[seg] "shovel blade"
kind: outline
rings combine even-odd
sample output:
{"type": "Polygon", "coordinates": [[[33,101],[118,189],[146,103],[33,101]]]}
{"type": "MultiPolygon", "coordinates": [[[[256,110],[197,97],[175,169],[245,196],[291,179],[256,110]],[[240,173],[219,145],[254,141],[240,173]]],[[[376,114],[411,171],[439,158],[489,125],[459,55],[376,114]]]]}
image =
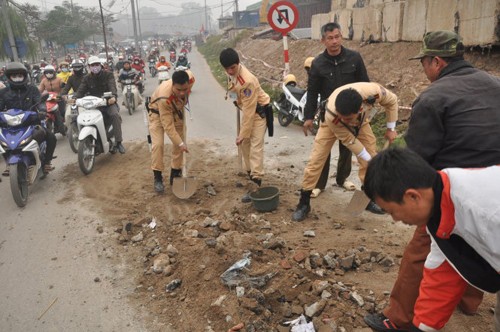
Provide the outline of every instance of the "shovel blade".
{"type": "Polygon", "coordinates": [[[349,203],[344,212],[353,216],[356,216],[362,213],[365,209],[370,201],[370,199],[365,195],[363,191],[357,190],[356,189],[349,203]]]}
{"type": "Polygon", "coordinates": [[[190,177],[178,177],[173,179],[172,191],[175,196],[181,199],[185,199],[189,198],[195,193],[197,185],[195,179],[190,177]]]}

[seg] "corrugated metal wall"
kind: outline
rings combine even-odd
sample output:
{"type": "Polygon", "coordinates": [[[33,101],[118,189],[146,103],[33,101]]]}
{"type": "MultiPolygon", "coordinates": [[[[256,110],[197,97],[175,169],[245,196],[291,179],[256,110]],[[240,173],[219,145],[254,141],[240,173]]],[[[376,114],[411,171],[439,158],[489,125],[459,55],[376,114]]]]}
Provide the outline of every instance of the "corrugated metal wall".
{"type": "Polygon", "coordinates": [[[312,16],[317,14],[330,12],[331,8],[331,2],[328,0],[325,1],[321,1],[316,3],[306,4],[300,4],[296,5],[299,12],[299,20],[298,24],[296,28],[311,28],[311,20],[312,16]]]}

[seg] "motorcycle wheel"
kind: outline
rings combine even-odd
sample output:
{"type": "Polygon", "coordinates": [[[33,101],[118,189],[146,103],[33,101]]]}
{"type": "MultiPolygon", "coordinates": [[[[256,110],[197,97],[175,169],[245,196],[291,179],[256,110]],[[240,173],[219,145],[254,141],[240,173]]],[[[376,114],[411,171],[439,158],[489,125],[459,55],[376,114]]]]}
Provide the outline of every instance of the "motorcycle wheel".
{"type": "Polygon", "coordinates": [[[86,175],[90,174],[92,172],[95,162],[95,144],[96,144],[95,140],[91,135],[83,139],[80,143],[79,141],[78,152],[78,158],[79,166],[82,172],[86,175]]]}
{"type": "Polygon", "coordinates": [[[127,107],[129,114],[129,115],[133,115],[133,114],[135,110],[135,106],[134,95],[131,93],[127,93],[127,107]]]}
{"type": "Polygon", "coordinates": [[[281,126],[286,127],[293,121],[294,117],[291,115],[286,115],[280,112],[278,112],[278,122],[279,122],[281,126]]]}
{"type": "Polygon", "coordinates": [[[28,191],[28,169],[24,163],[20,163],[15,165],[11,165],[10,170],[10,183],[12,195],[14,200],[19,207],[23,207],[26,206],[29,192],[28,191]]]}
{"type": "Polygon", "coordinates": [[[79,139],[78,140],[79,133],[78,126],[76,122],[74,122],[69,126],[67,134],[71,150],[75,153],[78,153],[79,139]]]}

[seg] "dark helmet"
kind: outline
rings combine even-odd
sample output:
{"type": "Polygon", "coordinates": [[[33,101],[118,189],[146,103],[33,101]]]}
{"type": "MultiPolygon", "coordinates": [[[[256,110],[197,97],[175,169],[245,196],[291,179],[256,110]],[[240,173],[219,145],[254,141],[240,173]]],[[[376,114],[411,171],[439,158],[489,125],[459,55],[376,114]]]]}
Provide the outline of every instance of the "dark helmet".
{"type": "Polygon", "coordinates": [[[71,64],[71,69],[72,67],[73,72],[78,74],[82,73],[84,68],[84,64],[78,59],[74,59],[71,64]]]}
{"type": "Polygon", "coordinates": [[[28,73],[26,68],[22,63],[16,62],[12,62],[7,65],[5,70],[5,74],[8,80],[10,87],[17,88],[24,87],[27,85],[28,81],[28,73]],[[11,79],[11,75],[13,75],[14,74],[22,74],[25,78],[21,81],[16,82],[11,79]]]}

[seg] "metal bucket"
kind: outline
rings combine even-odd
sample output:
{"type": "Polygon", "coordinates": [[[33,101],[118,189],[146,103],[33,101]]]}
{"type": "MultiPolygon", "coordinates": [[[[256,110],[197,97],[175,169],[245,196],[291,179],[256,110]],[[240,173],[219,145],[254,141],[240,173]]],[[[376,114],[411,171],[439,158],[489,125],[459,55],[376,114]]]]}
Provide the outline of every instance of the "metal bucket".
{"type": "Polygon", "coordinates": [[[256,210],[260,212],[269,212],[275,210],[279,204],[279,189],[276,187],[262,187],[256,191],[249,194],[250,197],[256,210]]]}

